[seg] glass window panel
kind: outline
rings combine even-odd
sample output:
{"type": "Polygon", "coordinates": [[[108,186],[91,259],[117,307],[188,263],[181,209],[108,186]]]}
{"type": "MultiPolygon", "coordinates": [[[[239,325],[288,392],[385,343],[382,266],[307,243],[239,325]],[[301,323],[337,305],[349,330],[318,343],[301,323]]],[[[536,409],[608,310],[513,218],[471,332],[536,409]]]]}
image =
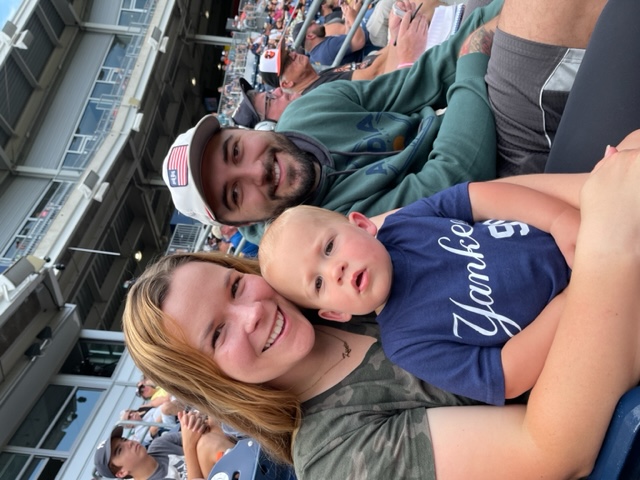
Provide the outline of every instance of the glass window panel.
{"type": "Polygon", "coordinates": [[[13,259],[18,253],[22,251],[22,239],[18,237],[14,237],[14,239],[11,243],[6,250],[3,255],[4,258],[13,259]]]}
{"type": "Polygon", "coordinates": [[[67,404],[58,420],[40,448],[62,451],[70,451],[72,445],[85,423],[89,423],[91,415],[98,400],[102,393],[100,390],[93,390],[78,388],[74,395],[67,404]]]}
{"type": "Polygon", "coordinates": [[[1,452],[0,455],[0,479],[17,479],[19,473],[26,464],[29,459],[28,455],[1,452]]]}
{"type": "Polygon", "coordinates": [[[36,448],[55,417],[65,404],[68,396],[73,391],[73,387],[56,385],[49,385],[43,394],[38,400],[26,418],[20,426],[9,442],[9,445],[15,446],[36,448]]]}
{"type": "Polygon", "coordinates": [[[100,81],[107,81],[107,80],[109,77],[110,73],[110,69],[108,68],[101,68],[101,70],[99,72],[97,80],[100,81]]]}
{"type": "Polygon", "coordinates": [[[69,151],[72,152],[82,153],[80,149],[81,149],[82,144],[83,140],[84,137],[76,135],[73,136],[71,143],[68,148],[69,151]]]}
{"type": "Polygon", "coordinates": [[[124,351],[124,344],[120,343],[99,342],[101,341],[80,339],[74,347],[72,351],[65,361],[60,373],[66,374],[85,375],[103,377],[111,377],[124,351]]]}
{"type": "Polygon", "coordinates": [[[103,95],[112,95],[114,92],[114,85],[111,83],[101,82],[97,82],[94,87],[92,92],[90,97],[98,99],[103,95]]]}
{"type": "Polygon", "coordinates": [[[119,19],[118,24],[124,26],[128,26],[134,23],[138,23],[142,13],[131,11],[122,11],[119,19]]]}
{"type": "Polygon", "coordinates": [[[84,112],[81,120],[75,133],[81,135],[94,135],[96,131],[101,117],[104,112],[97,108],[97,103],[91,100],[87,105],[84,112]]]}
{"type": "Polygon", "coordinates": [[[83,154],[73,153],[67,153],[64,158],[63,166],[67,168],[74,169],[83,168],[85,159],[83,154]]]}
{"type": "Polygon", "coordinates": [[[22,228],[19,233],[19,235],[26,236],[31,232],[36,223],[34,220],[28,220],[22,228]]]}
{"type": "Polygon", "coordinates": [[[48,458],[34,458],[30,463],[28,468],[18,480],[48,480],[56,478],[57,473],[59,472],[64,462],[64,460],[48,458]]]}
{"type": "Polygon", "coordinates": [[[49,201],[54,195],[61,184],[55,181],[49,186],[47,191],[36,206],[32,212],[30,216],[33,217],[39,217],[46,208],[49,201]]]}
{"type": "Polygon", "coordinates": [[[131,37],[116,36],[112,45],[107,55],[103,65],[110,67],[122,67],[126,53],[127,47],[131,40],[131,37]]]}

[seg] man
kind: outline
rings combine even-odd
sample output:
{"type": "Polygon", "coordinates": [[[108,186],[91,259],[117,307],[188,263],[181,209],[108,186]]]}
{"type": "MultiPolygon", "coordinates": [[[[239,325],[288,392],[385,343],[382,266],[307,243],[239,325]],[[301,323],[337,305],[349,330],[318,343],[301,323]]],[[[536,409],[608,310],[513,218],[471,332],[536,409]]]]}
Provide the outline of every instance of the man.
{"type": "MultiPolygon", "coordinates": [[[[167,162],[192,146],[190,183],[186,182],[189,166],[185,167],[182,183],[177,182],[175,168],[166,168],[164,174],[178,209],[203,221],[251,225],[242,229],[245,236],[255,241],[262,234],[258,222],[278,215],[287,206],[303,203],[317,205],[344,213],[357,210],[371,216],[401,206],[467,179],[483,179],[495,176],[495,134],[492,111],[487,100],[483,74],[489,58],[471,52],[491,49],[491,32],[485,28],[473,35],[463,46],[457,65],[447,58],[457,51],[471,28],[496,14],[502,4],[494,2],[473,12],[448,41],[427,51],[413,67],[381,76],[370,82],[339,82],[321,87],[295,101],[284,111],[276,130],[282,135],[219,129],[215,119],[203,119],[197,127],[178,138],[167,158],[167,162]],[[443,117],[436,116],[433,110],[447,106],[443,117]]],[[[509,8],[501,13],[500,22],[508,40],[528,46],[545,40],[545,34],[559,45],[566,44],[573,31],[576,49],[585,44],[605,0],[591,0],[586,8],[572,0],[566,0],[561,11],[550,9],[549,0],[507,0],[509,8]],[[570,18],[578,24],[558,33],[564,19],[570,18]],[[579,7],[582,14],[576,19],[574,9],[579,7]],[[546,25],[557,27],[550,34],[546,25]]],[[[548,82],[520,66],[526,59],[520,58],[519,68],[509,71],[509,62],[501,68],[521,91],[541,92],[548,82]]],[[[547,62],[546,69],[555,72],[553,64],[560,65],[568,48],[545,45],[547,52],[535,59],[547,62]],[[548,49],[557,53],[548,57],[548,49]]],[[[525,120],[542,115],[539,104],[527,105],[523,109],[513,109],[513,119],[523,115],[525,120]]],[[[499,132],[502,142],[518,143],[517,134],[502,128],[499,132]]],[[[512,56],[518,57],[518,49],[512,47],[512,56]]]]}
{"type": "Polygon", "coordinates": [[[165,161],[163,175],[179,211],[204,223],[216,222],[240,226],[244,237],[257,244],[262,228],[248,226],[276,216],[289,206],[305,202],[346,213],[354,209],[371,216],[399,207],[467,179],[487,179],[495,176],[495,131],[484,82],[487,56],[482,54],[466,55],[457,60],[460,45],[473,29],[496,15],[500,4],[479,9],[454,39],[426,52],[413,67],[383,75],[370,82],[337,82],[320,87],[296,100],[287,107],[276,129],[279,133],[230,129],[220,129],[215,117],[205,117],[196,127],[178,137],[165,161]],[[447,113],[438,117],[434,110],[447,106],[446,93],[452,83],[447,113]],[[460,78],[456,79],[456,61],[460,78]]]}
{"type": "Polygon", "coordinates": [[[273,122],[277,122],[285,108],[294,100],[300,97],[300,93],[289,93],[280,88],[274,90],[269,92],[257,92],[244,78],[240,78],[239,82],[242,94],[242,99],[235,111],[232,117],[235,124],[249,128],[254,128],[261,122],[268,120],[273,122]]]}
{"type": "MultiPolygon", "coordinates": [[[[325,26],[312,21],[305,32],[304,43],[305,50],[309,55],[312,63],[321,66],[328,66],[332,65],[347,36],[346,34],[338,35],[331,35],[327,34],[325,26]]],[[[363,49],[367,42],[367,35],[361,26],[359,25],[351,39],[342,63],[356,62],[361,61],[364,56],[363,49]]],[[[359,2],[353,5],[343,4],[342,9],[343,14],[345,31],[349,31],[356,19],[361,4],[359,2]]],[[[296,34],[294,30],[294,39],[296,34]]]]}
{"type": "Polygon", "coordinates": [[[123,427],[114,428],[109,437],[99,444],[94,455],[94,463],[97,471],[103,478],[132,478],[136,480],[187,480],[187,478],[206,478],[218,458],[234,445],[222,432],[218,427],[208,428],[203,417],[191,412],[181,415],[182,432],[168,433],[152,441],[147,451],[138,441],[128,440],[122,437],[123,427]]]}
{"type": "Polygon", "coordinates": [[[245,79],[239,79],[243,97],[232,117],[235,124],[254,129],[259,122],[266,120],[276,122],[287,105],[301,95],[307,94],[322,84],[339,80],[370,80],[383,73],[397,69],[399,65],[409,66],[417,60],[425,50],[427,35],[427,23],[420,29],[419,22],[400,28],[401,19],[395,18],[394,31],[399,40],[399,44],[385,47],[377,55],[373,55],[358,64],[346,65],[332,69],[325,70],[319,73],[312,67],[308,57],[297,53],[286,51],[283,43],[276,49],[268,50],[263,56],[260,63],[261,73],[263,82],[275,88],[272,92],[255,92],[250,84],[245,79]]]}
{"type": "Polygon", "coordinates": [[[144,406],[157,407],[170,400],[171,400],[171,396],[163,389],[155,385],[146,379],[143,378],[142,380],[138,382],[136,395],[144,399],[146,402],[144,406]]]}
{"type": "Polygon", "coordinates": [[[488,92],[496,122],[499,160],[498,169],[499,176],[543,172],[549,154],[550,148],[576,74],[592,31],[607,0],[564,0],[558,3],[547,0],[506,0],[495,36],[486,78],[488,92]]]}

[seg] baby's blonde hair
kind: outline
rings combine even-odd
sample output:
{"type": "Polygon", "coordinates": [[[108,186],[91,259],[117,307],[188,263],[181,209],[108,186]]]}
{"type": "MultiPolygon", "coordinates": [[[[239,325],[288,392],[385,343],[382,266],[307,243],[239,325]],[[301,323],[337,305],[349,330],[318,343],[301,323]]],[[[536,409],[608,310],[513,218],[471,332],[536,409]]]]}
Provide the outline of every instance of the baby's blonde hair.
{"type": "Polygon", "coordinates": [[[261,271],[265,272],[277,261],[285,261],[281,258],[276,258],[275,252],[275,248],[284,230],[290,226],[295,221],[301,219],[318,221],[316,222],[323,224],[333,221],[348,222],[348,218],[343,214],[330,210],[318,207],[306,205],[299,205],[286,210],[278,217],[269,224],[265,231],[260,244],[259,262],[261,271]]]}

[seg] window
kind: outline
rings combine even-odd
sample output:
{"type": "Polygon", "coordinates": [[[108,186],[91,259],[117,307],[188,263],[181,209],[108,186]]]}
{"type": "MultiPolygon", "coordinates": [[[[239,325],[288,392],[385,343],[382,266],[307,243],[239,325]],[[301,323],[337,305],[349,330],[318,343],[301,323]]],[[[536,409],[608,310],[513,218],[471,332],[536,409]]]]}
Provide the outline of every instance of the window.
{"type": "Polygon", "coordinates": [[[98,390],[79,387],[56,385],[49,385],[43,394],[38,400],[25,420],[10,440],[8,445],[17,447],[40,448],[68,452],[83,426],[87,421],[102,392],[98,390]]]}
{"type": "Polygon", "coordinates": [[[53,181],[47,190],[32,211],[29,217],[25,219],[13,238],[9,243],[0,248],[0,264],[8,266],[23,256],[32,253],[35,249],[71,191],[73,184],[70,182],[65,182],[53,181]]]}
{"type": "Polygon", "coordinates": [[[29,480],[46,480],[54,478],[60,470],[63,464],[64,460],[54,458],[40,457],[33,455],[10,453],[4,452],[0,454],[0,478],[4,479],[29,480]]]}
{"type": "Polygon", "coordinates": [[[130,25],[136,23],[141,23],[147,12],[147,3],[151,4],[152,2],[148,0],[123,0],[121,10],[119,21],[119,25],[130,25]]]}
{"type": "Polygon", "coordinates": [[[114,370],[124,351],[124,345],[121,343],[94,340],[80,339],[71,352],[61,369],[60,373],[76,375],[85,375],[103,377],[109,377],[113,374],[114,370]]]}

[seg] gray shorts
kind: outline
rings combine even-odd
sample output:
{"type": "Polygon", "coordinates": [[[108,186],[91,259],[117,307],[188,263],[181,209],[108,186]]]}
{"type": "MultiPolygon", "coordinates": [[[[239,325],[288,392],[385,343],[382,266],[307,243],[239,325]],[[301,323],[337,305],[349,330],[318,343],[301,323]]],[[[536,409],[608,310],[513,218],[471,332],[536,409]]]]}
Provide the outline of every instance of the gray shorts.
{"type": "Polygon", "coordinates": [[[584,54],[584,50],[542,44],[513,36],[498,29],[495,34],[486,79],[489,98],[495,115],[498,143],[498,175],[502,177],[519,174],[543,172],[553,140],[571,88],[584,54]]]}

